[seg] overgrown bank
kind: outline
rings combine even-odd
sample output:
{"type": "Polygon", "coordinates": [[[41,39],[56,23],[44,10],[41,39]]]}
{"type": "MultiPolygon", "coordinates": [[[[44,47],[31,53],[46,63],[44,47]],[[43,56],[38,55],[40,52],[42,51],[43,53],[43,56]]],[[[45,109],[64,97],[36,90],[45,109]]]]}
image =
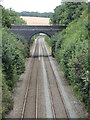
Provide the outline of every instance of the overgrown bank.
{"type": "Polygon", "coordinates": [[[19,76],[22,72],[24,72],[25,63],[25,59],[27,56],[27,43],[26,45],[25,40],[19,37],[15,36],[12,34],[11,34],[9,30],[3,28],[2,33],[2,57],[3,55],[2,60],[3,67],[2,70],[3,68],[2,75],[2,94],[3,92],[2,99],[2,110],[3,116],[9,111],[13,108],[13,101],[12,96],[13,88],[15,87],[17,80],[18,82],[19,76]]]}
{"type": "Polygon", "coordinates": [[[74,91],[74,92],[79,99],[84,102],[87,109],[90,114],[90,88],[89,71],[90,71],[88,63],[88,38],[89,40],[88,31],[88,10],[86,6],[86,10],[83,11],[81,16],[77,18],[69,24],[67,28],[60,33],[58,33],[51,38],[46,38],[47,43],[52,47],[52,53],[53,55],[56,59],[60,67],[63,71],[66,78],[67,81],[68,79],[69,84],[71,84],[74,91]]]}
{"type": "Polygon", "coordinates": [[[25,24],[25,22],[21,19],[19,17],[16,12],[11,10],[7,10],[1,6],[0,5],[0,9],[2,9],[2,117],[6,117],[5,116],[13,107],[13,100],[12,96],[13,90],[16,84],[19,79],[20,74],[24,72],[25,66],[25,59],[27,56],[28,50],[28,46],[25,39],[19,36],[17,36],[11,33],[10,29],[9,29],[11,26],[11,24],[25,24]]]}

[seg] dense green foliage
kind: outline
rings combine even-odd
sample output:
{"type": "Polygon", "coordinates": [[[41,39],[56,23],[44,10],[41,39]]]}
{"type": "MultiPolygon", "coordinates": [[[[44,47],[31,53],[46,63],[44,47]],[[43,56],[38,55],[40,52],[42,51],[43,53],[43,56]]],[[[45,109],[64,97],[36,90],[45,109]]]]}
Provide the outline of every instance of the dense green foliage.
{"type": "Polygon", "coordinates": [[[10,91],[14,86],[14,82],[15,78],[17,79],[17,77],[15,77],[12,76],[13,72],[13,71],[18,73],[16,74],[19,75],[23,72],[24,72],[24,63],[25,63],[24,59],[25,59],[27,55],[26,56],[27,50],[27,45],[25,45],[26,43],[24,42],[24,38],[22,42],[21,43],[22,38],[18,37],[17,37],[13,35],[7,30],[3,29],[2,34],[2,42],[3,46],[1,47],[3,47],[2,52],[3,57],[2,59],[4,70],[3,70],[6,74],[7,78],[6,79],[11,81],[7,81],[9,88],[10,86],[10,91]],[[13,78],[14,80],[12,80],[13,78]]]}
{"type": "Polygon", "coordinates": [[[39,17],[43,17],[50,18],[52,16],[52,12],[46,13],[48,12],[43,13],[35,12],[30,12],[24,11],[17,14],[20,16],[26,16],[39,17]]]}
{"type": "Polygon", "coordinates": [[[65,2],[67,3],[63,3],[62,5],[56,7],[54,11],[54,13],[51,18],[51,24],[56,25],[67,25],[71,22],[79,17],[80,17],[80,14],[81,16],[83,9],[84,11],[86,7],[86,3],[78,2],[74,2],[76,3],[72,2],[68,3],[70,2],[65,2]]]}
{"type": "Polygon", "coordinates": [[[46,44],[47,42],[49,46],[51,46],[51,42],[52,42],[50,37],[46,35],[45,38],[46,44]]]}
{"type": "Polygon", "coordinates": [[[18,25],[25,24],[26,24],[24,20],[20,18],[16,12],[10,9],[11,10],[7,10],[1,6],[0,6],[2,9],[2,26],[5,27],[11,28],[11,25],[14,24],[18,25]]]}
{"type": "Polygon", "coordinates": [[[65,76],[68,81],[73,87],[73,89],[78,98],[85,103],[86,107],[90,114],[90,87],[89,72],[90,70],[88,64],[88,12],[87,7],[86,9],[82,14],[80,17],[81,18],[76,19],[70,23],[68,27],[60,33],[58,33],[51,38],[51,39],[49,38],[45,41],[48,41],[48,43],[52,48],[52,53],[53,55],[56,59],[60,67],[63,71],[65,76]]]}
{"type": "Polygon", "coordinates": [[[3,90],[3,114],[7,113],[9,109],[10,110],[12,108],[12,104],[10,103],[13,103],[12,100],[11,94],[14,87],[15,87],[16,83],[19,78],[19,76],[23,71],[24,73],[25,63],[25,59],[27,56],[27,46],[26,41],[22,38],[16,36],[11,33],[10,32],[10,31],[3,28],[2,33],[2,54],[3,58],[2,56],[3,70],[3,88],[2,86],[3,90]]]}
{"type": "Polygon", "coordinates": [[[19,36],[14,35],[9,29],[11,26],[11,24],[22,24],[25,22],[23,21],[22,21],[16,13],[17,12],[15,12],[11,10],[4,10],[6,9],[0,6],[2,9],[2,26],[3,24],[2,33],[2,114],[4,118],[5,114],[9,112],[13,107],[13,100],[12,95],[13,89],[15,86],[19,78],[20,74],[24,72],[25,66],[25,59],[27,56],[28,46],[25,39],[19,36]]]}

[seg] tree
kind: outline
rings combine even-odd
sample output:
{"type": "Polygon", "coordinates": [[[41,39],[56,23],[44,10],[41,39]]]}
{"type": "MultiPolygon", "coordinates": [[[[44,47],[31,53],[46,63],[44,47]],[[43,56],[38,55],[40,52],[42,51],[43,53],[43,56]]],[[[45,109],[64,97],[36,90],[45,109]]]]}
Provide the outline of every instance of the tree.
{"type": "Polygon", "coordinates": [[[62,4],[58,6],[54,9],[54,13],[51,18],[51,23],[55,25],[67,25],[74,20],[78,18],[79,18],[83,11],[83,9],[84,11],[86,7],[86,3],[82,2],[84,3],[78,2],[62,2],[62,4]]]}
{"type": "Polygon", "coordinates": [[[5,27],[11,28],[11,25],[14,24],[18,25],[25,24],[26,24],[25,21],[18,16],[17,12],[16,12],[11,9],[6,10],[4,7],[0,6],[2,10],[2,26],[5,27]]]}

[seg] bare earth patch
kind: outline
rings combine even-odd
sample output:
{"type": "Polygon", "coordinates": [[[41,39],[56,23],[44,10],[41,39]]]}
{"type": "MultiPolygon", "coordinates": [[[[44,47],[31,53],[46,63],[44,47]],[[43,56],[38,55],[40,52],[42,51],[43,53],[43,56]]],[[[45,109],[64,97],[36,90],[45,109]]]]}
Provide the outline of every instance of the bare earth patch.
{"type": "Polygon", "coordinates": [[[26,21],[27,25],[50,25],[50,18],[37,17],[31,17],[21,16],[22,19],[26,21]]]}

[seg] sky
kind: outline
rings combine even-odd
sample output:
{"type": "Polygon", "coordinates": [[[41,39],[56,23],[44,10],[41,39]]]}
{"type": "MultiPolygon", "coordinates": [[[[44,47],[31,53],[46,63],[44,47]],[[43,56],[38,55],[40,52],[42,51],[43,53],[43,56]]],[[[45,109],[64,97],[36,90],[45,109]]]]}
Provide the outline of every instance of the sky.
{"type": "Polygon", "coordinates": [[[26,11],[33,12],[31,11],[38,12],[42,12],[40,13],[45,12],[53,12],[56,7],[57,6],[61,4],[61,0],[2,0],[1,2],[1,6],[2,4],[7,10],[7,8],[11,8],[17,12],[26,11]]]}

